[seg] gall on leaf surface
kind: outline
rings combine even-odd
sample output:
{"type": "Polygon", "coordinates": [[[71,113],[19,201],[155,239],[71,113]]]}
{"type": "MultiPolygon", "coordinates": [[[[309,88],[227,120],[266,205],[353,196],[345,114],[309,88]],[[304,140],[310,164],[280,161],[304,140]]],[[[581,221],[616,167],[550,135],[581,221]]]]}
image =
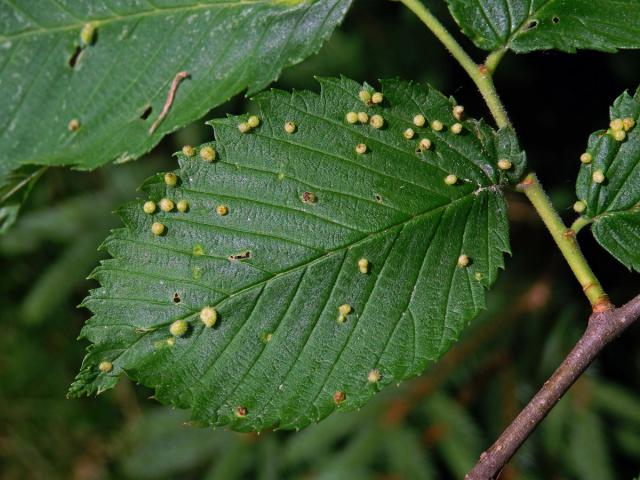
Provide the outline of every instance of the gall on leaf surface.
{"type": "Polygon", "coordinates": [[[578,49],[587,49],[614,52],[618,49],[633,48],[640,48],[640,3],[636,0],[470,0],[447,0],[451,13],[465,34],[479,47],[486,50],[495,50],[506,48],[518,53],[523,53],[538,50],[556,49],[567,52],[574,52],[578,49]]]}
{"type": "Polygon", "coordinates": [[[576,185],[577,197],[587,205],[583,216],[591,222],[591,231],[598,242],[618,260],[630,269],[640,272],[640,129],[637,124],[640,119],[640,87],[633,96],[626,92],[616,99],[610,110],[610,121],[622,120],[625,135],[622,141],[614,139],[615,131],[610,128],[597,131],[590,136],[586,152],[591,155],[591,162],[581,166],[576,185]],[[594,181],[594,172],[597,178],[601,172],[603,178],[601,182],[594,181]]]}
{"type": "Polygon", "coordinates": [[[122,373],[153,389],[161,402],[191,409],[194,421],[203,424],[230,424],[233,429],[298,428],[319,420],[338,408],[348,410],[359,408],[382,387],[419,374],[457,340],[466,324],[485,306],[485,290],[495,279],[509,246],[504,187],[524,166],[524,155],[514,148],[512,131],[496,132],[481,121],[463,119],[460,134],[452,133],[454,102],[430,87],[396,80],[382,82],[383,103],[366,105],[358,98],[363,86],[345,78],[320,80],[322,93],[273,91],[258,95],[260,125],[242,134],[238,128],[247,116],[214,120],[216,162],[207,162],[179,153],[178,185],[168,188],[161,173],[146,182],[143,189],[148,196],[119,210],[126,227],[113,232],[104,245],[113,258],[102,262],[93,275],[101,284],[83,303],[94,313],[80,335],[92,343],[70,395],[92,394],[113,387],[122,373]],[[143,213],[144,200],[157,201],[165,197],[188,200],[189,211],[143,213]],[[384,116],[384,128],[348,123],[344,117],[351,111],[384,116]],[[208,329],[198,317],[205,306],[217,309],[217,323],[208,329]],[[170,325],[181,318],[190,325],[183,337],[171,338],[170,325]],[[498,159],[507,157],[514,164],[512,173],[497,169],[498,159]],[[152,222],[162,222],[167,231],[158,237],[150,233],[152,222]],[[97,365],[104,359],[113,363],[112,371],[101,374],[97,365]],[[423,128],[413,124],[414,115],[423,114],[428,121],[423,128]],[[418,147],[422,138],[430,138],[432,147],[422,152],[418,147]],[[285,122],[296,122],[295,133],[285,131],[285,122]],[[433,119],[443,123],[441,131],[430,129],[433,119]],[[415,137],[407,140],[402,133],[412,126],[415,137]],[[458,181],[451,186],[443,180],[453,173],[458,181]],[[367,144],[366,153],[355,153],[357,144],[367,144]],[[465,266],[457,265],[462,254],[470,259],[465,266]],[[217,214],[219,205],[227,206],[227,215],[217,214]]]}
{"type": "Polygon", "coordinates": [[[283,68],[297,63],[317,52],[344,17],[353,0],[157,0],[153,2],[93,1],[48,1],[45,8],[38,0],[0,3],[0,64],[2,71],[0,90],[0,180],[21,165],[66,165],[90,170],[112,161],[121,162],[132,160],[151,150],[166,134],[190,123],[246,88],[251,95],[276,79],[283,68]],[[163,109],[174,77],[181,71],[190,75],[180,82],[168,114],[152,134],[150,129],[163,109]]]}

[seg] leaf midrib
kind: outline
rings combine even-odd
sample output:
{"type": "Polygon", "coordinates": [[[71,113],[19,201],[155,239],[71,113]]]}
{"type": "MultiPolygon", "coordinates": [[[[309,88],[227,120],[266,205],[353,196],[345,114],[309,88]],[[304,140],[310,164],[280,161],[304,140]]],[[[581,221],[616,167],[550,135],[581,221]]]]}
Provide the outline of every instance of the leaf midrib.
{"type": "MultiPolygon", "coordinates": [[[[431,210],[420,213],[403,220],[399,222],[372,233],[350,244],[341,246],[331,250],[327,250],[326,253],[314,257],[309,260],[296,264],[285,270],[276,273],[267,278],[246,286],[235,292],[229,294],[211,307],[218,308],[226,302],[231,300],[253,289],[261,287],[281,276],[287,275],[300,269],[309,267],[343,251],[351,249],[376,237],[387,234],[391,230],[400,227],[404,228],[408,224],[440,211],[445,210],[472,197],[477,192],[471,192],[443,205],[441,205],[431,210]]],[[[160,328],[170,325],[176,318],[153,326],[154,331],[160,328]]],[[[191,313],[179,318],[184,319],[195,314],[191,313]]],[[[149,332],[141,334],[144,336],[149,332]]],[[[109,268],[105,266],[105,271],[109,268]]]]}
{"type": "MultiPolygon", "coordinates": [[[[86,23],[91,22],[97,27],[120,22],[126,22],[136,19],[187,12],[187,13],[221,8],[256,5],[271,4],[278,4],[287,5],[287,0],[238,0],[204,4],[198,4],[182,7],[152,8],[143,12],[134,13],[126,15],[115,15],[101,19],[95,19],[87,18],[81,22],[50,28],[43,28],[43,27],[28,29],[12,35],[8,35],[0,36],[0,41],[12,40],[40,35],[44,35],[81,29],[86,23]]],[[[30,17],[21,11],[19,12],[26,17],[30,17]]],[[[35,24],[35,21],[29,18],[30,22],[35,24]]]]}
{"type": "MultiPolygon", "coordinates": [[[[511,49],[512,43],[517,37],[523,33],[525,33],[520,30],[531,21],[545,8],[551,3],[556,0],[546,0],[537,10],[533,11],[532,9],[534,0],[529,0],[530,2],[529,14],[521,23],[507,38],[505,42],[501,45],[500,49],[511,49]]],[[[540,19],[534,19],[538,21],[540,19]]]]}

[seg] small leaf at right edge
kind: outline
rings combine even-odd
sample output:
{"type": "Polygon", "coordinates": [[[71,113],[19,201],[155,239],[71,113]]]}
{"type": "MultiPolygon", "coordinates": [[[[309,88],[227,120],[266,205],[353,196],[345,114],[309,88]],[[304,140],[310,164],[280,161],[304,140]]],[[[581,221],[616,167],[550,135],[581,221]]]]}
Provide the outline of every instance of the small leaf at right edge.
{"type": "Polygon", "coordinates": [[[537,50],[556,49],[568,52],[574,52],[578,49],[588,49],[613,52],[620,48],[640,48],[640,2],[635,0],[475,0],[447,0],[451,13],[467,36],[479,47],[486,50],[509,49],[520,54],[537,50]]]}
{"type": "Polygon", "coordinates": [[[439,358],[485,305],[484,290],[493,282],[509,248],[506,205],[502,189],[510,180],[497,166],[498,159],[507,157],[518,172],[525,158],[513,149],[513,143],[482,122],[468,119],[459,124],[453,113],[454,102],[428,86],[394,80],[383,82],[384,102],[365,106],[359,97],[360,90],[372,87],[344,79],[321,79],[322,93],[272,91],[258,96],[261,122],[255,129],[242,134],[238,127],[246,116],[214,120],[216,162],[179,154],[178,184],[167,187],[160,174],[146,182],[143,192],[156,202],[164,197],[188,200],[189,210],[144,215],[141,200],[120,209],[126,227],[115,231],[104,243],[112,256],[94,272],[101,284],[84,303],[94,313],[81,334],[93,343],[69,394],[77,396],[111,389],[123,373],[156,390],[155,397],[163,402],[192,409],[195,421],[206,424],[230,424],[233,429],[296,428],[320,420],[336,409],[357,410],[383,386],[421,373],[430,362],[439,358]],[[352,111],[384,116],[383,128],[345,121],[345,113],[352,111]],[[189,322],[188,334],[167,343],[170,323],[179,319],[189,322]],[[209,304],[220,312],[214,328],[204,327],[198,313],[209,304]],[[167,226],[163,236],[152,236],[151,226],[155,221],[167,226]],[[107,360],[114,368],[102,373],[97,366],[107,360]],[[418,149],[422,138],[431,141],[430,148],[418,149]],[[339,306],[351,306],[340,320],[339,306]],[[365,153],[356,153],[359,143],[367,146],[365,153]],[[417,113],[427,119],[414,125],[417,113]],[[294,122],[295,128],[285,131],[286,122],[294,122]],[[369,260],[362,273],[360,259],[369,260]],[[459,266],[461,253],[469,258],[459,266]],[[217,206],[227,206],[220,216],[217,206]],[[451,174],[458,178],[446,184],[451,174]]]}
{"type": "Polygon", "coordinates": [[[615,140],[610,130],[600,130],[590,136],[587,151],[592,157],[592,162],[581,166],[577,181],[576,190],[578,198],[586,203],[585,217],[592,221],[592,232],[597,241],[618,260],[629,268],[640,272],[640,129],[637,124],[640,116],[640,88],[633,97],[625,91],[614,103],[610,112],[610,119],[633,119],[634,126],[626,131],[624,141],[615,140]],[[601,184],[593,180],[595,172],[602,172],[604,180],[601,184]]]}

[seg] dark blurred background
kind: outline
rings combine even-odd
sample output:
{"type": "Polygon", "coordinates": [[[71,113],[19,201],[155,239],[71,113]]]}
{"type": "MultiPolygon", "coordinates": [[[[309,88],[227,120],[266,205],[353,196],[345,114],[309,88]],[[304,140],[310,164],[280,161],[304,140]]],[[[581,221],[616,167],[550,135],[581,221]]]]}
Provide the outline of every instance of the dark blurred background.
{"type": "MultiPolygon", "coordinates": [[[[589,314],[588,303],[533,210],[518,193],[509,195],[513,256],[489,296],[487,312],[472,323],[461,342],[421,377],[385,391],[360,412],[336,415],[302,432],[266,432],[259,436],[188,427],[188,414],[166,408],[149,399],[152,392],[122,379],[117,388],[97,398],[66,400],[65,393],[80,364],[86,344],[75,340],[89,312],[75,307],[96,283],[84,279],[103,255],[96,248],[119,221],[111,212],[117,205],[137,196],[136,187],[150,174],[174,166],[170,155],[184,144],[197,144],[213,136],[203,120],[252,108],[241,95],[190,126],[165,139],[154,151],[135,162],[107,167],[90,173],[50,168],[38,182],[13,229],[0,240],[0,478],[5,479],[437,479],[460,478],[549,375],[580,336],[589,314]]],[[[573,219],[574,183],[589,133],[608,125],[608,107],[619,94],[640,84],[640,53],[624,52],[616,54],[543,52],[523,56],[507,55],[497,71],[496,82],[530,160],[566,221],[573,219]]],[[[501,479],[631,479],[640,472],[640,326],[635,326],[608,348],[547,419],[503,473],[501,479]]],[[[344,75],[374,84],[377,78],[397,77],[426,81],[463,103],[471,117],[489,116],[478,94],[459,66],[410,13],[394,2],[359,0],[340,29],[318,55],[283,73],[277,87],[318,90],[313,76],[344,75]]],[[[580,234],[581,245],[597,274],[615,303],[623,303],[640,290],[640,281],[599,247],[586,229],[580,234]]],[[[436,13],[457,33],[443,5],[436,13]]],[[[465,43],[479,62],[484,53],[465,43]]]]}

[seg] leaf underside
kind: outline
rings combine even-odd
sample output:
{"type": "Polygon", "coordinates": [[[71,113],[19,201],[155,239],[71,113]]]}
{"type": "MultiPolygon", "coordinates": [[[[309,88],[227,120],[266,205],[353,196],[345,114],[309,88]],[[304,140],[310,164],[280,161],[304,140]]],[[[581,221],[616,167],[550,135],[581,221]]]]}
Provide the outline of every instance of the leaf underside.
{"type": "Polygon", "coordinates": [[[89,170],[114,160],[122,162],[134,159],[148,151],[166,134],[191,122],[246,88],[254,93],[272,82],[284,67],[297,63],[314,53],[342,20],[352,0],[209,0],[204,2],[191,0],[161,0],[141,3],[110,0],[102,2],[83,2],[64,0],[42,1],[3,2],[0,6],[0,113],[0,178],[22,165],[69,165],[89,170]],[[148,131],[163,109],[174,76],[183,70],[190,76],[180,83],[168,115],[152,135],[148,131]],[[96,27],[88,46],[81,41],[82,26],[90,22],[96,27]],[[78,119],[79,129],[70,132],[69,121],[78,119]]]}
{"type": "Polygon", "coordinates": [[[636,125],[640,119],[640,87],[632,97],[627,91],[616,99],[610,111],[611,120],[616,119],[632,118],[635,124],[626,134],[624,141],[616,141],[609,130],[603,130],[593,133],[589,139],[587,151],[593,158],[592,162],[581,167],[576,186],[577,197],[586,203],[585,218],[592,220],[592,232],[597,241],[618,260],[632,270],[640,271],[640,128],[636,125]],[[600,183],[593,182],[593,173],[599,169],[605,176],[604,182],[600,183]]]}
{"type": "Polygon", "coordinates": [[[419,374],[457,339],[466,323],[484,307],[484,291],[494,280],[509,248],[503,184],[523,169],[525,160],[509,131],[496,132],[481,122],[466,119],[461,134],[451,133],[453,102],[429,87],[398,81],[383,81],[384,104],[366,107],[357,96],[363,86],[347,79],[321,79],[322,93],[274,91],[257,96],[262,124],[244,135],[237,128],[243,117],[213,120],[218,159],[213,164],[179,154],[178,187],[166,187],[160,174],[145,183],[144,192],[155,202],[164,197],[189,200],[189,211],[144,215],[139,201],[121,209],[126,228],[114,231],[104,244],[114,258],[106,261],[93,273],[101,284],[84,303],[94,314],[81,333],[93,343],[69,394],[77,396],[112,388],[122,373],[156,390],[155,397],[165,403],[191,408],[194,421],[204,424],[229,424],[236,430],[259,430],[269,427],[298,428],[323,418],[336,408],[357,409],[383,386],[419,374]],[[344,113],[361,111],[384,116],[385,126],[380,131],[367,124],[347,124],[344,113]],[[189,321],[188,333],[168,346],[169,325],[178,318],[189,321]],[[204,327],[198,313],[206,305],[215,306],[220,316],[214,328],[204,327]],[[412,119],[418,112],[445,125],[441,131],[413,126],[412,119]],[[495,167],[498,157],[512,160],[514,170],[506,175],[495,167]],[[153,221],[167,225],[166,234],[155,238],[149,230],[153,221]],[[344,324],[337,321],[340,304],[352,306],[344,324]],[[102,374],[96,366],[104,359],[113,362],[113,371],[102,374]],[[416,151],[420,138],[429,138],[434,144],[425,152],[416,151]],[[369,261],[369,272],[361,273],[357,261],[364,258],[369,261]],[[286,121],[296,122],[295,133],[286,133],[283,127],[286,121]],[[442,181],[451,172],[459,178],[454,186],[442,181]],[[372,369],[382,374],[378,382],[367,381],[372,369]],[[462,253],[471,259],[467,267],[457,266],[462,253]],[[411,126],[417,134],[408,140],[402,132],[411,126]],[[218,205],[228,206],[228,215],[217,215],[218,205]],[[364,142],[367,153],[357,154],[354,147],[364,142]],[[333,401],[336,391],[345,394],[344,401],[333,401]],[[246,408],[247,416],[237,416],[238,407],[246,408]]]}
{"type": "Polygon", "coordinates": [[[479,47],[486,50],[494,50],[505,48],[521,53],[538,50],[555,49],[568,52],[574,52],[578,49],[588,49],[613,52],[620,48],[640,48],[640,3],[636,0],[498,0],[447,0],[451,12],[465,34],[479,47]]]}

